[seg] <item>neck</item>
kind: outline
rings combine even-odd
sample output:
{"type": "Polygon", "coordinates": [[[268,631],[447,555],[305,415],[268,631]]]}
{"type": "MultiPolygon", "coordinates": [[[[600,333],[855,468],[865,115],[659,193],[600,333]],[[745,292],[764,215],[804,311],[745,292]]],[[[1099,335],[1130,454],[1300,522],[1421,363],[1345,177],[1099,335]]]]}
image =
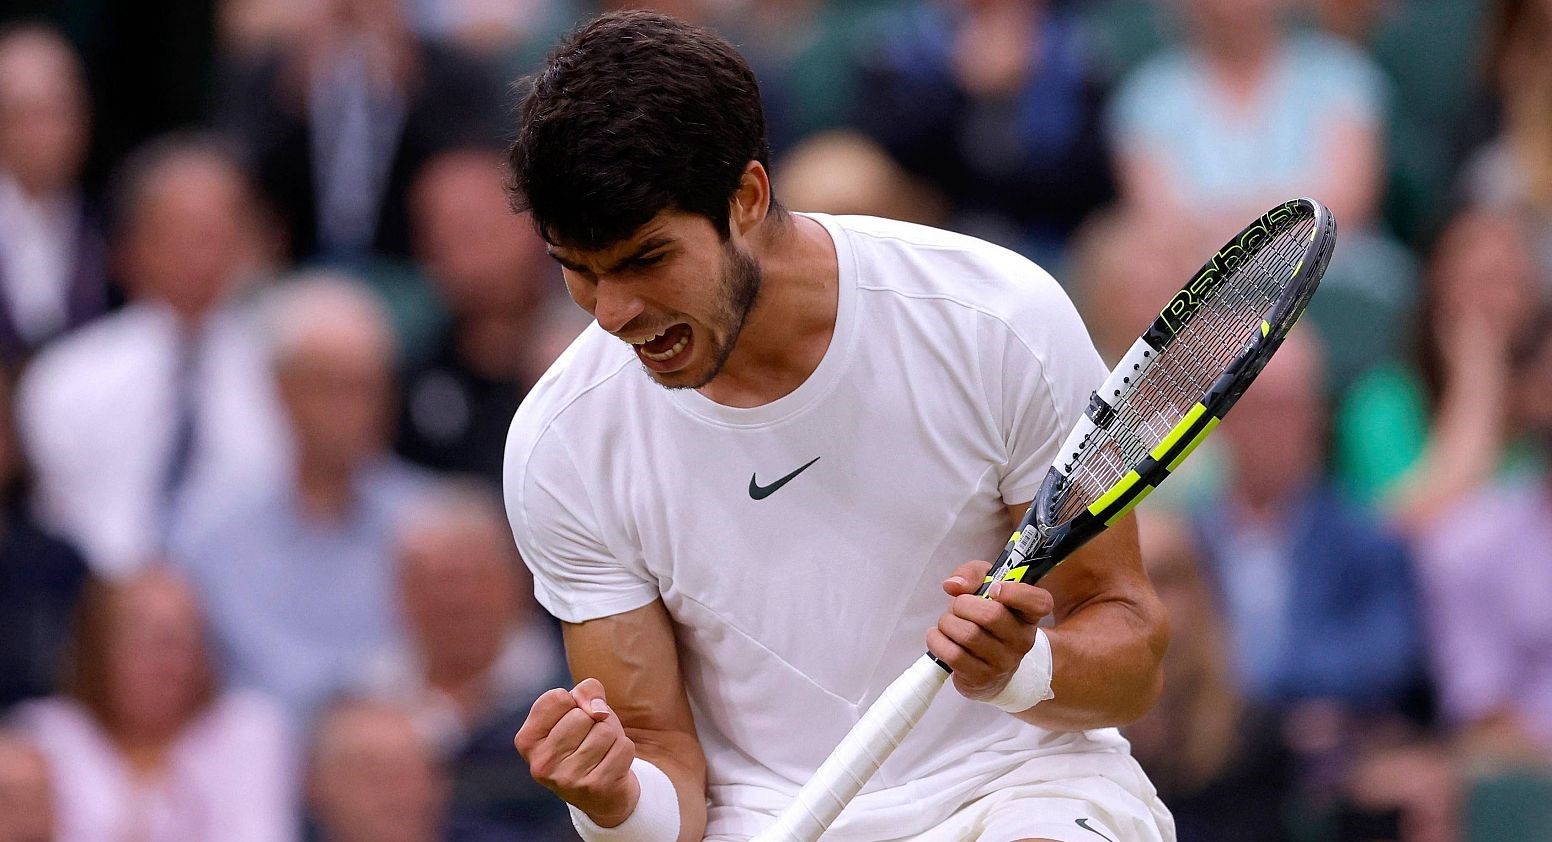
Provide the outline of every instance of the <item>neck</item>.
{"type": "Polygon", "coordinates": [[[172,744],[175,740],[179,729],[175,726],[170,727],[121,732],[113,735],[113,741],[130,767],[138,773],[144,774],[154,772],[161,768],[172,744]]]}
{"type": "Polygon", "coordinates": [[[1221,79],[1234,87],[1250,87],[1256,83],[1274,54],[1276,39],[1274,32],[1249,31],[1232,38],[1203,39],[1200,43],[1202,53],[1210,66],[1221,79]]]}
{"type": "Polygon", "coordinates": [[[333,521],[343,520],[353,502],[352,473],[348,470],[342,470],[319,465],[303,460],[297,471],[297,490],[303,512],[318,519],[333,521]]]}
{"type": "Polygon", "coordinates": [[[813,373],[823,358],[834,332],[839,303],[839,282],[836,247],[828,232],[816,221],[792,214],[784,219],[769,218],[752,249],[763,270],[761,291],[734,349],[718,377],[699,391],[713,401],[732,407],[752,407],[766,404],[794,391],[813,373]]]}

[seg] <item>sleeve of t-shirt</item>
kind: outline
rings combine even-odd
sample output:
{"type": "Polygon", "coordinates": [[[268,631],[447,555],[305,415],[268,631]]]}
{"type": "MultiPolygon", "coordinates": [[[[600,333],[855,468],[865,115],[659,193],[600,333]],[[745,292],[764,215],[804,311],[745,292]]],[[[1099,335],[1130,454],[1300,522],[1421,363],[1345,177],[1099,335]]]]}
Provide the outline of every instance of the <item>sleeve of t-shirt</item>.
{"type": "Polygon", "coordinates": [[[536,600],[559,620],[575,623],[626,612],[648,604],[661,595],[657,582],[638,560],[624,558],[611,548],[596,509],[569,450],[559,436],[551,431],[522,452],[508,452],[504,486],[508,515],[517,546],[533,576],[536,600]]]}
{"type": "Polygon", "coordinates": [[[1045,272],[1030,263],[1014,272],[1008,304],[1001,313],[982,319],[982,375],[990,409],[1005,449],[1005,461],[999,476],[999,491],[1006,504],[1022,504],[1032,500],[1057,454],[1058,448],[1086,409],[1091,394],[1109,374],[1067,293],[1045,272]]]}

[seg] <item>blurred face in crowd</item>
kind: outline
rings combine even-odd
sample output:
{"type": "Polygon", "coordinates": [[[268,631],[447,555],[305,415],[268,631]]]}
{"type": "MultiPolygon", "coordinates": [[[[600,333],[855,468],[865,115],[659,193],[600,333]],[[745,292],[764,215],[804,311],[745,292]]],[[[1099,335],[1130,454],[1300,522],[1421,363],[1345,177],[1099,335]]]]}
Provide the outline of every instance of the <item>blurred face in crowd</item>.
{"type": "Polygon", "coordinates": [[[1160,302],[1169,300],[1200,266],[1190,251],[1189,233],[1167,215],[1151,215],[1140,212],[1126,212],[1099,221],[1085,232],[1077,260],[1081,291],[1078,297],[1098,350],[1108,363],[1115,364],[1158,315],[1160,302]]]}
{"type": "Polygon", "coordinates": [[[422,648],[434,681],[440,674],[455,680],[488,667],[498,655],[505,636],[518,618],[518,557],[502,521],[473,510],[432,512],[412,522],[400,540],[401,596],[407,620],[422,648]]]}
{"type": "Polygon", "coordinates": [[[44,758],[34,747],[22,740],[0,734],[0,842],[49,842],[54,839],[52,797],[48,766],[44,758]]]}
{"type": "Polygon", "coordinates": [[[1483,328],[1506,340],[1519,336],[1536,313],[1537,267],[1527,236],[1521,225],[1509,217],[1485,212],[1469,212],[1452,223],[1441,239],[1431,267],[1434,301],[1432,317],[1439,329],[1467,318],[1479,319],[1483,328]]]}
{"type": "Polygon", "coordinates": [[[89,126],[87,97],[81,64],[67,42],[52,31],[29,27],[0,40],[0,168],[13,175],[28,192],[39,195],[73,186],[86,153],[89,126]]]}
{"type": "Polygon", "coordinates": [[[1317,474],[1323,455],[1326,414],[1323,395],[1323,368],[1316,337],[1305,327],[1292,331],[1277,352],[1222,424],[1218,435],[1226,442],[1233,465],[1233,481],[1235,490],[1253,505],[1275,504],[1287,494],[1299,490],[1317,474]]]}
{"type": "Polygon", "coordinates": [[[721,371],[734,348],[757,297],[762,278],[758,260],[731,238],[724,242],[713,224],[703,216],[673,210],[663,211],[619,244],[590,253],[557,246],[549,250],[561,263],[569,294],[606,331],[631,344],[643,366],[657,383],[668,388],[699,388],[711,382],[721,371]]]}
{"type": "Polygon", "coordinates": [[[223,300],[239,278],[255,265],[258,235],[252,198],[243,179],[230,163],[216,155],[191,152],[174,155],[150,172],[131,201],[120,244],[122,268],[127,282],[139,297],[166,302],[186,318],[200,318],[223,300]]]}
{"type": "Polygon", "coordinates": [[[544,246],[527,217],[511,214],[502,181],[503,158],[498,152],[466,151],[443,154],[429,162],[418,176],[411,194],[417,253],[451,309],[458,314],[521,312],[536,303],[553,280],[553,268],[545,258],[544,246]]]}
{"type": "Polygon", "coordinates": [[[210,681],[201,618],[192,590],[169,573],[151,572],[117,587],[108,601],[105,648],[106,692],[119,735],[128,737],[159,738],[176,732],[196,714],[207,694],[210,681]]]}
{"type": "Polygon", "coordinates": [[[387,707],[361,703],[334,709],[324,716],[314,748],[310,796],[312,807],[326,838],[338,842],[429,842],[437,838],[446,800],[446,785],[427,747],[404,715],[387,707]]]}
{"type": "Polygon", "coordinates": [[[300,338],[276,362],[276,375],[282,402],[289,416],[300,460],[307,466],[329,473],[350,473],[380,454],[386,448],[390,430],[392,341],[385,325],[354,311],[342,310],[333,316],[318,315],[300,338]]]}

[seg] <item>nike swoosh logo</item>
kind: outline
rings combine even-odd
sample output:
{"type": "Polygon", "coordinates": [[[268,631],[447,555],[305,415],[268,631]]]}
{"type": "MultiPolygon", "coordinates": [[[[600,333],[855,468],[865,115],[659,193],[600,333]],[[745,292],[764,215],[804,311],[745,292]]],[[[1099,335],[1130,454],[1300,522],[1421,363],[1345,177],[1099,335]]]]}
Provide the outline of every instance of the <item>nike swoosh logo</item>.
{"type": "Polygon", "coordinates": [[[1088,820],[1085,818],[1080,818],[1075,820],[1077,826],[1093,833],[1110,842],[1114,842],[1114,840],[1087,824],[1088,820]]]}
{"type": "Polygon", "coordinates": [[[819,460],[820,456],[814,459],[771,484],[766,486],[759,485],[756,479],[756,475],[752,473],[749,487],[749,494],[752,499],[759,500],[765,499],[819,460]]]}

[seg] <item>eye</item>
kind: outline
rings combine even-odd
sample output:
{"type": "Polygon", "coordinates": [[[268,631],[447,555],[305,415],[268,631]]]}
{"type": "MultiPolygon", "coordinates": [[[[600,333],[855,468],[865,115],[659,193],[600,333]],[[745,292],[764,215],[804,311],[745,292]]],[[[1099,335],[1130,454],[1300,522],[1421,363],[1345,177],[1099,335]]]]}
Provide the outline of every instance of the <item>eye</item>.
{"type": "Polygon", "coordinates": [[[653,267],[662,263],[666,255],[665,253],[658,253],[653,255],[636,258],[629,263],[631,269],[644,269],[653,267]]]}

